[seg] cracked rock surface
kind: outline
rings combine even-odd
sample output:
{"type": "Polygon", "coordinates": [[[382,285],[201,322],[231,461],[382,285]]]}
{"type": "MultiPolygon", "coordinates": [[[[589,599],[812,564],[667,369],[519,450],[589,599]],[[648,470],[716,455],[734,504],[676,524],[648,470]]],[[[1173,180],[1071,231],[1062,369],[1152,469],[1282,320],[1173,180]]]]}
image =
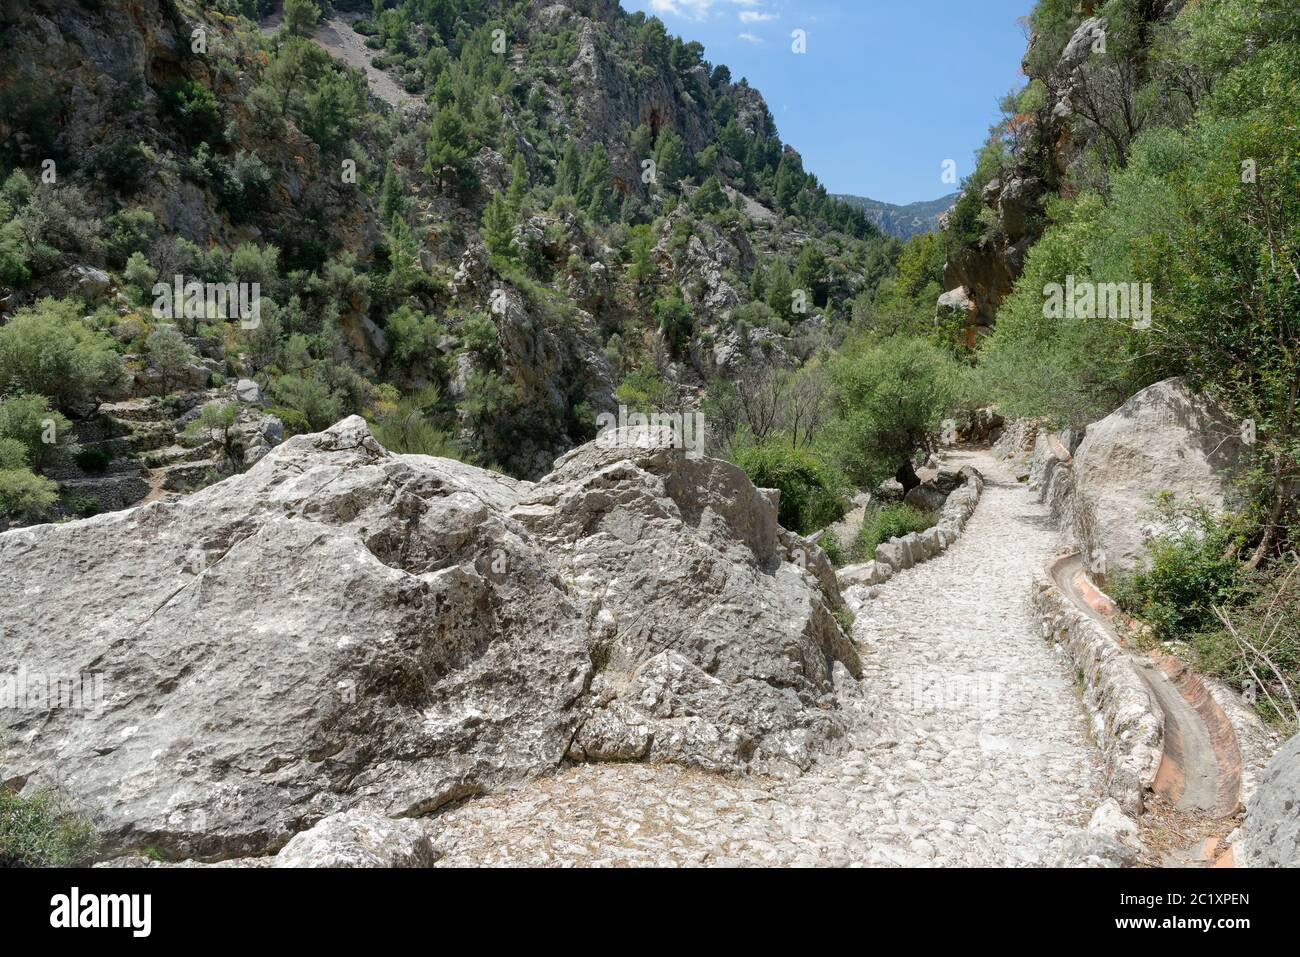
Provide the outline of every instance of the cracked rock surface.
{"type": "MultiPolygon", "coordinates": [[[[526,782],[570,759],[671,762],[723,771],[786,774],[811,766],[816,755],[844,751],[851,721],[838,693],[862,667],[835,617],[843,602],[825,556],[777,526],[775,501],[728,463],[690,458],[653,430],[629,431],[570,452],[541,483],[525,483],[449,460],[389,454],[355,416],[322,433],[291,438],[244,473],[188,497],[62,524],[27,527],[0,535],[0,662],[26,679],[25,707],[0,709],[0,784],[28,792],[55,787],[98,827],[105,855],[152,847],[169,859],[219,860],[272,853],[329,816],[357,809],[390,817],[417,817],[459,799],[526,782]],[[33,690],[88,675],[91,707],[46,707],[33,690]]],[[[365,822],[341,830],[371,834],[365,822]]]]}

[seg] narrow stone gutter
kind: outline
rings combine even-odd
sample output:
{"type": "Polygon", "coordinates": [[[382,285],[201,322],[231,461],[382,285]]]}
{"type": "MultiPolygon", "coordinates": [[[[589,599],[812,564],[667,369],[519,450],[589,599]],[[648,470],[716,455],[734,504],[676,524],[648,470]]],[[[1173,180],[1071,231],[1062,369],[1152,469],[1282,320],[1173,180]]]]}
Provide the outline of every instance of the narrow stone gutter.
{"type": "Polygon", "coordinates": [[[1081,567],[1078,554],[1066,554],[1053,559],[1045,570],[1036,576],[1030,598],[1030,614],[1039,624],[1043,637],[1062,644],[1081,675],[1085,705],[1091,717],[1092,734],[1101,752],[1107,772],[1107,791],[1128,814],[1137,815],[1142,812],[1144,792],[1153,782],[1161,762],[1165,723],[1145,684],[1134,669],[1130,655],[1115,640],[1109,628],[1093,615],[1082,611],[1067,594],[1063,582],[1072,578],[1081,567]]]}

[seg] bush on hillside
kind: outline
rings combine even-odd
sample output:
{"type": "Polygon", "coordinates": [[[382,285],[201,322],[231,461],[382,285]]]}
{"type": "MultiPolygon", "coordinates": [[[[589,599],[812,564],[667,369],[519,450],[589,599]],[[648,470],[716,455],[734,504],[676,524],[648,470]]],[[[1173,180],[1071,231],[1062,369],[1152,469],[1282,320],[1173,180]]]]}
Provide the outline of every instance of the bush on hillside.
{"type": "Polygon", "coordinates": [[[19,442],[25,451],[24,467],[30,467],[38,472],[61,456],[76,453],[77,447],[69,420],[57,411],[51,409],[49,400],[40,395],[18,394],[0,400],[0,439],[11,439],[19,442]]]}
{"type": "Polygon", "coordinates": [[[12,520],[30,523],[45,519],[58,499],[57,484],[24,468],[0,470],[0,516],[12,520]]]}
{"type": "Polygon", "coordinates": [[[0,868],[67,867],[84,865],[96,846],[94,831],[88,822],[72,813],[51,793],[42,793],[26,797],[0,788],[0,868]]]}
{"type": "Polygon", "coordinates": [[[121,360],[110,337],[82,323],[75,302],[46,299],[32,307],[21,309],[0,331],[0,393],[26,392],[46,396],[61,409],[68,410],[94,405],[113,388],[121,376],[121,360]]]}
{"type": "Polygon", "coordinates": [[[811,451],[791,447],[788,437],[777,435],[764,443],[741,448],[735,451],[735,460],[757,487],[777,489],[780,493],[778,519],[782,526],[803,535],[810,534],[840,519],[845,511],[844,491],[846,483],[833,467],[811,451]]]}
{"type": "Polygon", "coordinates": [[[853,553],[856,560],[865,562],[873,560],[877,546],[893,538],[928,529],[935,524],[935,517],[903,503],[890,503],[868,509],[863,523],[853,544],[853,553]]]}

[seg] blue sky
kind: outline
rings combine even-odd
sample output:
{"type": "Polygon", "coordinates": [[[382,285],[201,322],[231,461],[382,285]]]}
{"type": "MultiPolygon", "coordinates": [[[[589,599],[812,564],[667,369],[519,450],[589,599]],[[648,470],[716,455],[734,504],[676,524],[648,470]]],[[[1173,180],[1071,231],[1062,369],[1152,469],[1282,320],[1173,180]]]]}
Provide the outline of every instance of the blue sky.
{"type": "Polygon", "coordinates": [[[704,43],[710,63],[727,63],[736,79],[744,76],[764,94],[783,138],[803,154],[806,169],[816,174],[831,192],[852,193],[894,203],[933,199],[956,189],[941,180],[944,160],[955,160],[959,179],[971,172],[974,154],[985,139],[1001,96],[1024,82],[1018,67],[1026,45],[1019,19],[1030,11],[1034,0],[620,0],[625,9],[659,15],[671,33],[704,43]],[[806,31],[807,53],[798,56],[790,51],[795,28],[806,31]]]}

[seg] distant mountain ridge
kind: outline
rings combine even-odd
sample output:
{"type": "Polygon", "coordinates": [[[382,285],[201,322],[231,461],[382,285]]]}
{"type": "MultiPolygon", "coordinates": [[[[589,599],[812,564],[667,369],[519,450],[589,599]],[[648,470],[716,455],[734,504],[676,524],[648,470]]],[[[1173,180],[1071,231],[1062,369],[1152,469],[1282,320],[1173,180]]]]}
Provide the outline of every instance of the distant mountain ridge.
{"type": "Polygon", "coordinates": [[[937,199],[901,205],[887,203],[848,194],[835,194],[833,197],[863,210],[869,218],[882,232],[900,239],[907,239],[916,234],[937,230],[941,215],[953,206],[960,193],[954,192],[937,199]]]}

